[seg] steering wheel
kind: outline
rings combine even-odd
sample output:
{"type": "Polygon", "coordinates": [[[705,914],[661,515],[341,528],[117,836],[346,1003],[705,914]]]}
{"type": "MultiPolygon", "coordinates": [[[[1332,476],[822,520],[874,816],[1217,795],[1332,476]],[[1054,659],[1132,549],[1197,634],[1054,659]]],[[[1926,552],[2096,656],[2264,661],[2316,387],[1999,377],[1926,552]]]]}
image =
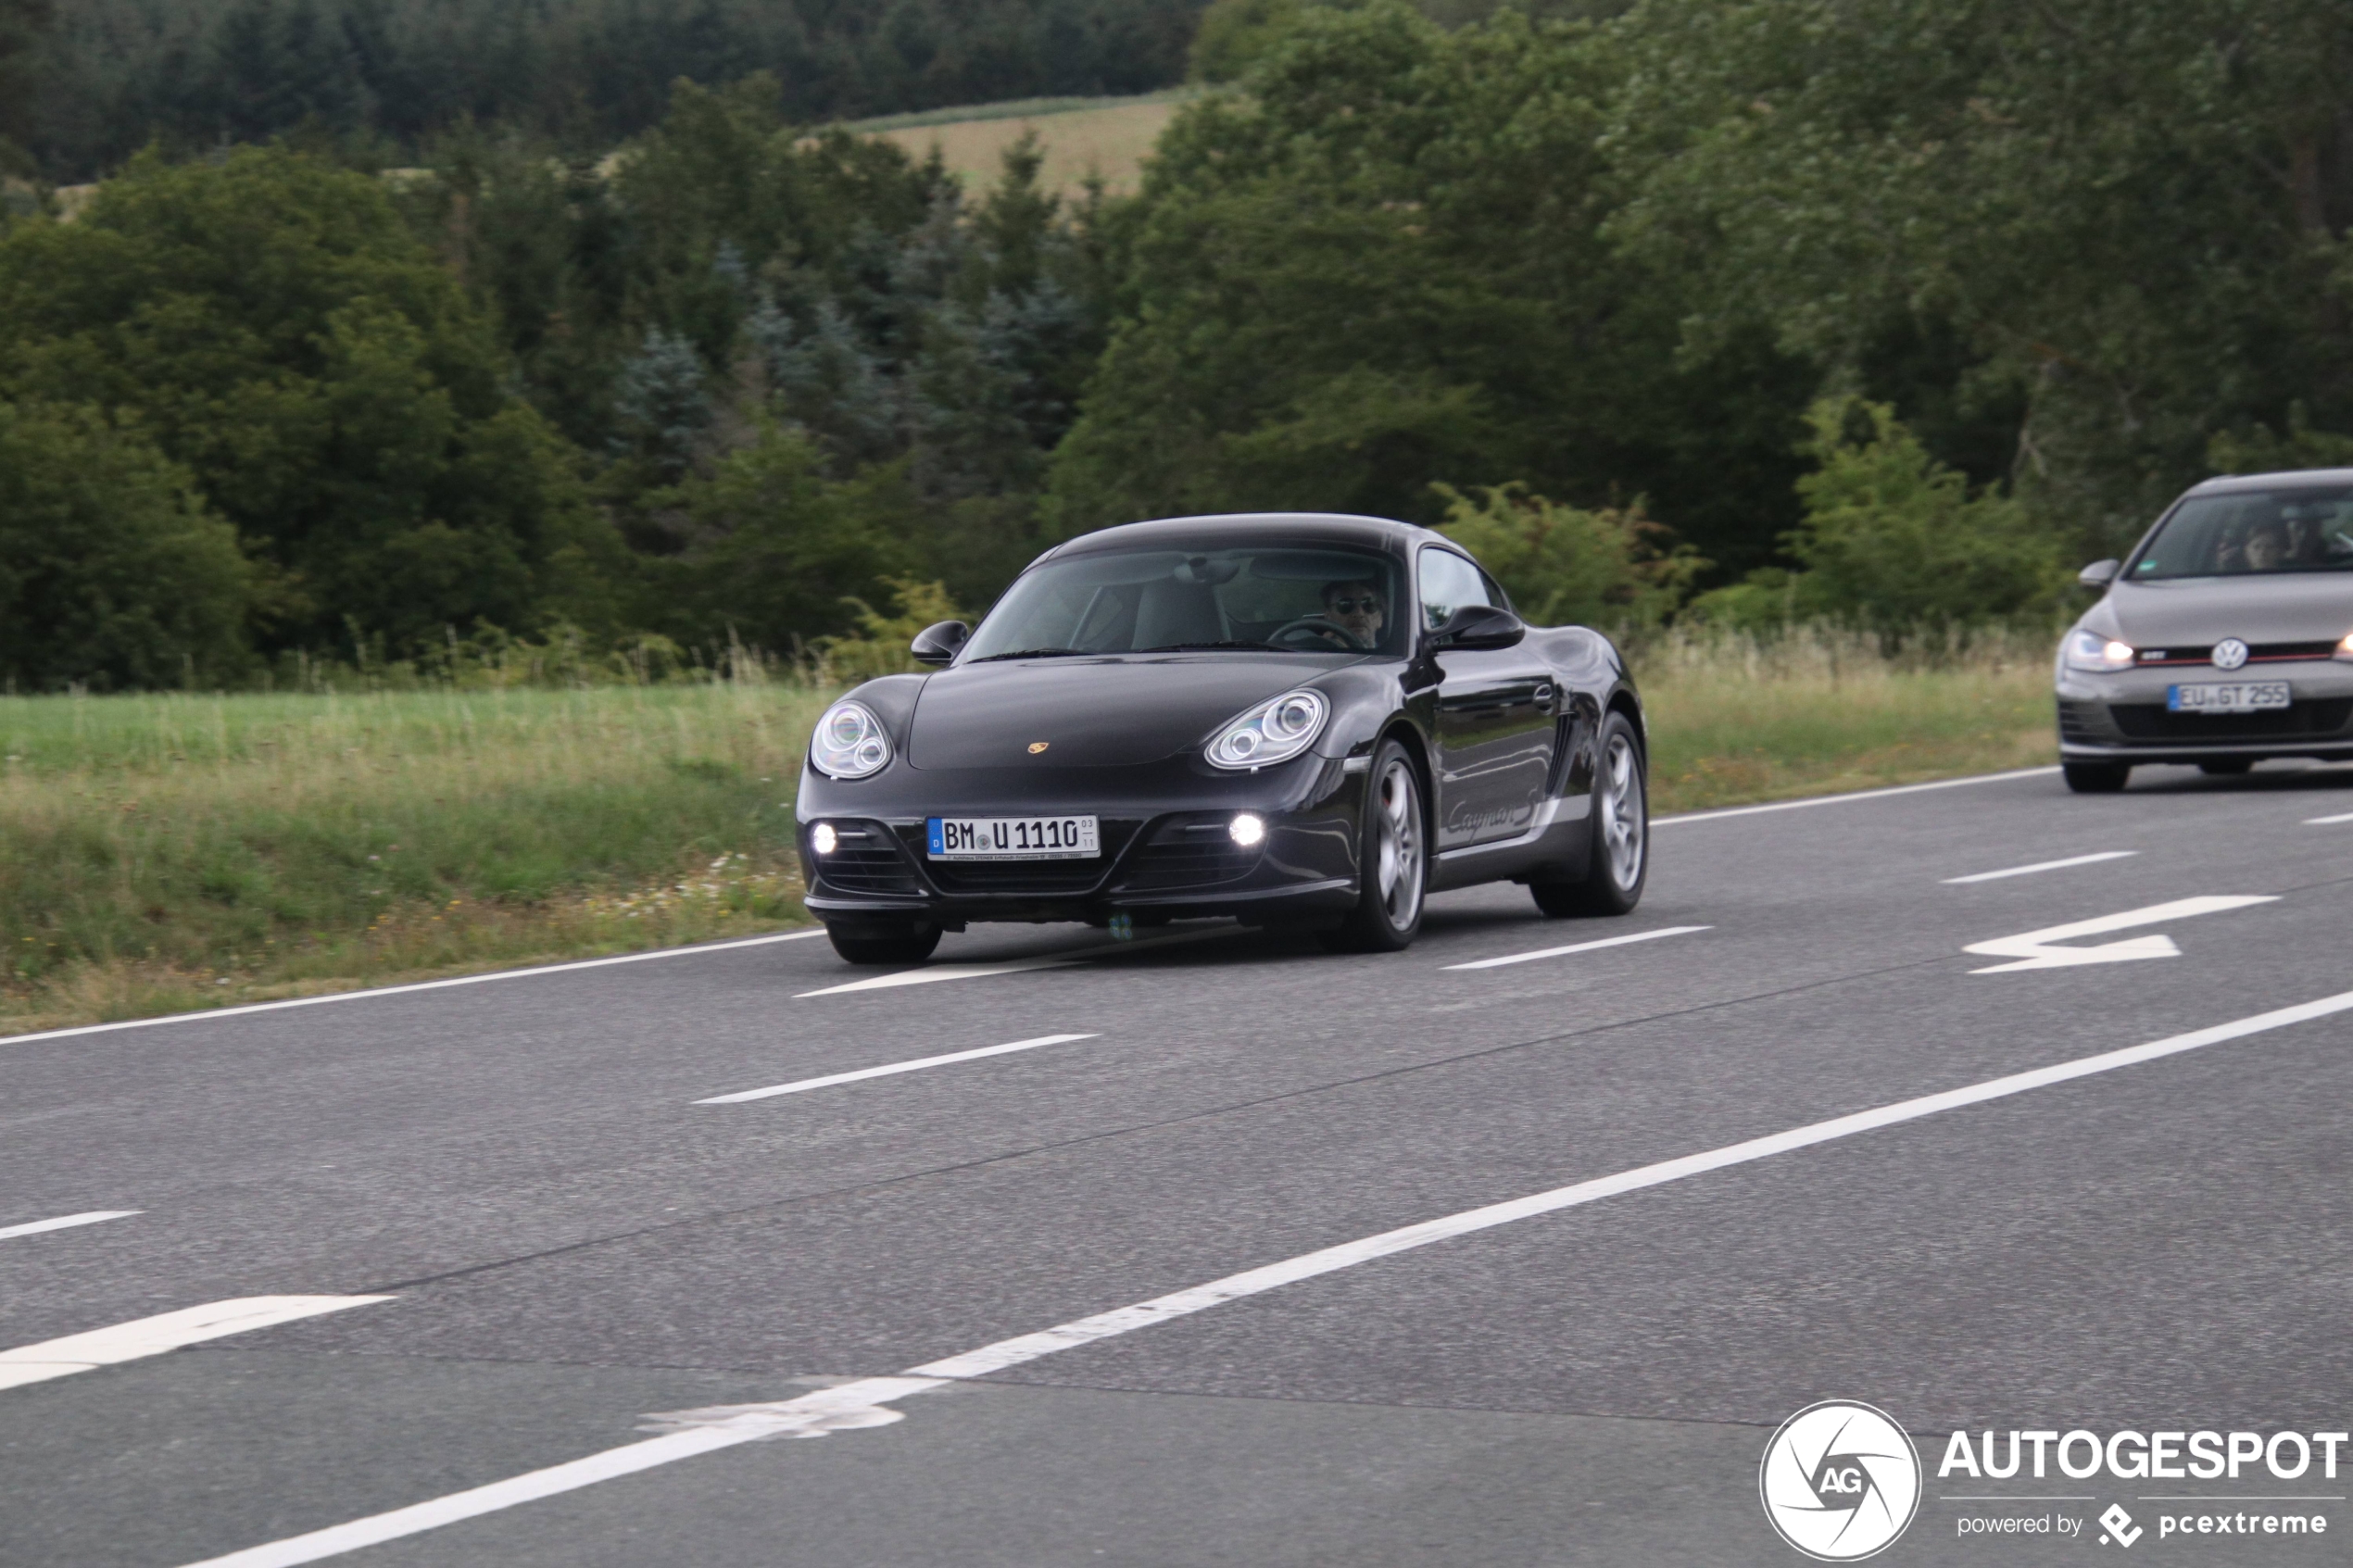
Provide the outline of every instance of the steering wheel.
{"type": "Polygon", "coordinates": [[[1309,615],[1298,618],[1287,623],[1269,635],[1267,642],[1282,646],[1287,639],[1298,634],[1318,638],[1330,645],[1335,651],[1369,652],[1369,646],[1362,642],[1348,629],[1321,615],[1309,615]]]}

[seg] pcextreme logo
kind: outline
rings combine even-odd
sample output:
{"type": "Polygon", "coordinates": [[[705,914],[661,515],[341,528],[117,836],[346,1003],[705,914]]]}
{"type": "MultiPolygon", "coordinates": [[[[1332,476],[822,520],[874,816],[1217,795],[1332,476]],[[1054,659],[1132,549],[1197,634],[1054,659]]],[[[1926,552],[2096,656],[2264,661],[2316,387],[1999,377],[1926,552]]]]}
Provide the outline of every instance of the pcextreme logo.
{"type": "Polygon", "coordinates": [[[1822,1562],[1843,1562],[1869,1558],[1894,1542],[1911,1523],[1920,1502],[1922,1466],[1910,1437],[1897,1423],[1875,1407],[1853,1401],[1827,1400],[1805,1408],[1783,1424],[1768,1445],[1760,1467],[1760,1494],[1767,1516],[1781,1537],[1804,1555],[1822,1562]]]}

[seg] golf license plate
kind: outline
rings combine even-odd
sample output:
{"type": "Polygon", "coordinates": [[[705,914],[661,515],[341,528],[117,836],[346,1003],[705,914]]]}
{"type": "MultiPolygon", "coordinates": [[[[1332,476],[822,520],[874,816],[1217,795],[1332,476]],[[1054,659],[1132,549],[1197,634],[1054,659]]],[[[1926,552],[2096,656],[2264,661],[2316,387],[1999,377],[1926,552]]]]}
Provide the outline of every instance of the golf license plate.
{"type": "Polygon", "coordinates": [[[2290,685],[2285,681],[2222,683],[2170,685],[2167,705],[2170,711],[2183,713],[2232,714],[2289,708],[2291,701],[2290,685]]]}
{"type": "Polygon", "coordinates": [[[1098,820],[1094,815],[1003,818],[927,818],[928,858],[936,859],[1051,859],[1093,858],[1099,855],[1098,820]]]}

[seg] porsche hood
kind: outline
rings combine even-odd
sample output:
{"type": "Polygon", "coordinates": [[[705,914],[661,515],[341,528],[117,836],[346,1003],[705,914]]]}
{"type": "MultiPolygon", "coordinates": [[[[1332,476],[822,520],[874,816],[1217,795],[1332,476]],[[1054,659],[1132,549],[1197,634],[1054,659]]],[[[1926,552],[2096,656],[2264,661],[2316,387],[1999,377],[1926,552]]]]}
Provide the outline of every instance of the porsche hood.
{"type": "Polygon", "coordinates": [[[2120,584],[2084,621],[2090,627],[2141,648],[2204,648],[2230,636],[2253,644],[2336,641],[2353,631],[2353,572],[2319,573],[2266,575],[2239,578],[2189,578],[2120,584]]]}
{"type": "Polygon", "coordinates": [[[1296,656],[1171,655],[1066,658],[975,664],[944,671],[926,679],[911,721],[906,757],[914,769],[1133,765],[1159,760],[1200,746],[1214,727],[1252,705],[1313,680],[1330,666],[1327,660],[1296,656]]]}

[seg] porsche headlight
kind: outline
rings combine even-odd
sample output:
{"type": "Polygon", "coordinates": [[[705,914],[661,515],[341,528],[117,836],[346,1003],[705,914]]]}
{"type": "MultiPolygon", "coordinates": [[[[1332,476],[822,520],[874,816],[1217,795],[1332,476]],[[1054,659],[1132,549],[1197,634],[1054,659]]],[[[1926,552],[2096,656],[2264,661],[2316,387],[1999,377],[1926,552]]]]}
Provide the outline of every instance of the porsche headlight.
{"type": "Polygon", "coordinates": [[[2070,669],[2092,672],[2113,672],[2133,667],[2135,650],[2129,645],[2082,629],[2070,633],[2065,646],[2065,662],[2070,669]]]}
{"type": "Polygon", "coordinates": [[[1206,748],[1206,759],[1215,767],[1233,770],[1252,769],[1284,761],[1302,754],[1318,735],[1329,712],[1328,702],[1319,692],[1302,689],[1287,693],[1244,712],[1226,725],[1206,748]]]}
{"type": "Polygon", "coordinates": [[[888,736],[877,718],[861,703],[845,700],[833,705],[819,721],[811,743],[811,761],[819,771],[835,778],[848,780],[863,778],[881,771],[892,759],[888,736]]]}

